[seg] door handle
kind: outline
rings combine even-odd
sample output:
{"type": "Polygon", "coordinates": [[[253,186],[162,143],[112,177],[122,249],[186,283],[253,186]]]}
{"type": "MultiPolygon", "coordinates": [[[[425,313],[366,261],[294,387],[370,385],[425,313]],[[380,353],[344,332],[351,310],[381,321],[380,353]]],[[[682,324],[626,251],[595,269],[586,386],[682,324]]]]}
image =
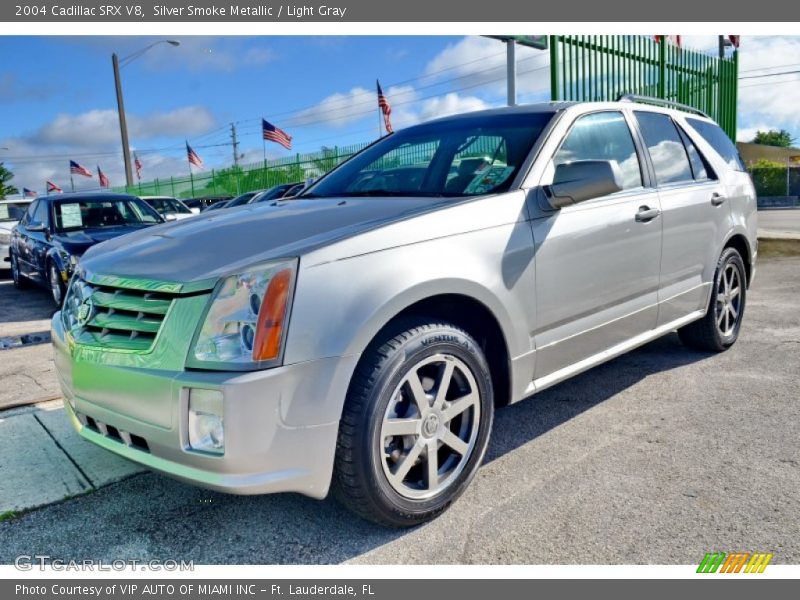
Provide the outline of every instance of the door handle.
{"type": "Polygon", "coordinates": [[[715,206],[719,206],[725,202],[726,198],[726,197],[716,192],[712,194],[711,199],[711,204],[715,206]]]}
{"type": "Polygon", "coordinates": [[[657,208],[651,208],[647,206],[641,206],[636,214],[635,219],[638,222],[648,222],[654,219],[660,215],[661,211],[657,208]]]}

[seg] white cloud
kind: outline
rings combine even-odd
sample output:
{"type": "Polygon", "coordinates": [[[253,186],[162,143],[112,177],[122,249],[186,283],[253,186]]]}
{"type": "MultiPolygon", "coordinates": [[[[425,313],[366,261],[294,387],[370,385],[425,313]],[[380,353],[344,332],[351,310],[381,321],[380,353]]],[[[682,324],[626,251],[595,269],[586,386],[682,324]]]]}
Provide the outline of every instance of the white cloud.
{"type": "MultiPolygon", "coordinates": [[[[117,111],[109,109],[97,109],[75,115],[61,114],[31,134],[0,140],[0,145],[10,148],[6,162],[14,173],[13,185],[19,188],[26,187],[42,191],[46,180],[56,181],[64,190],[69,189],[68,159],[74,159],[95,174],[92,179],[79,176],[73,177],[77,190],[98,188],[96,169],[98,163],[115,187],[124,184],[125,179],[121,152],[117,111]]],[[[148,147],[146,142],[163,138],[190,138],[207,132],[216,125],[216,120],[209,110],[200,106],[187,106],[168,111],[144,115],[128,114],[128,122],[132,149],[148,147]]],[[[140,157],[144,163],[143,179],[148,181],[156,177],[167,178],[173,175],[188,174],[183,148],[168,152],[143,152],[140,157]]]]}
{"type": "MultiPolygon", "coordinates": [[[[29,140],[42,146],[65,145],[92,147],[116,143],[119,139],[119,123],[117,110],[109,109],[97,109],[76,115],[64,114],[59,115],[51,122],[41,127],[29,140]]],[[[215,125],[215,119],[207,108],[199,106],[186,106],[167,112],[158,112],[142,116],[128,113],[127,118],[130,139],[134,141],[146,140],[162,136],[188,137],[206,132],[215,125]]]]}
{"type": "MultiPolygon", "coordinates": [[[[451,85],[455,88],[467,88],[471,90],[481,90],[498,97],[504,97],[506,88],[506,45],[498,40],[477,36],[470,36],[450,44],[428,63],[424,72],[430,77],[429,81],[452,79],[451,85]]],[[[548,52],[517,45],[516,51],[517,67],[517,88],[519,94],[532,96],[545,95],[549,96],[549,56],[548,52]]]]}
{"type": "MultiPolygon", "coordinates": [[[[302,110],[292,117],[285,120],[286,127],[301,127],[311,125],[342,127],[377,114],[378,107],[376,89],[369,90],[362,87],[356,87],[345,93],[335,93],[326,97],[314,107],[302,110]]],[[[404,105],[414,101],[418,95],[412,86],[396,86],[383,89],[392,106],[394,111],[404,105]]]]}

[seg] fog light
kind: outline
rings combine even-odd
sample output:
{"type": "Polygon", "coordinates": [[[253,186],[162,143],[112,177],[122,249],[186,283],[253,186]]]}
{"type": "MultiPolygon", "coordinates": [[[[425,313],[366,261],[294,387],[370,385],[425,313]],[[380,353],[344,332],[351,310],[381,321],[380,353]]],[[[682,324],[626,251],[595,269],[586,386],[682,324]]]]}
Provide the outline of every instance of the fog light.
{"type": "Polygon", "coordinates": [[[224,454],[224,430],[223,407],[223,395],[220,391],[199,389],[189,389],[188,434],[190,449],[219,454],[224,454]]]}

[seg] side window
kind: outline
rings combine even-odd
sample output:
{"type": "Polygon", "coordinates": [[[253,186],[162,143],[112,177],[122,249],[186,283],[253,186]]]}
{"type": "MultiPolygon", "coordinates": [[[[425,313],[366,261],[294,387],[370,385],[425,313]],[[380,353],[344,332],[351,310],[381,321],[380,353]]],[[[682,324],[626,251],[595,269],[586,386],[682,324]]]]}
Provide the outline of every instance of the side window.
{"type": "Polygon", "coordinates": [[[624,116],[619,112],[599,112],[580,117],[576,121],[553,159],[553,168],[561,164],[582,160],[604,160],[616,162],[622,175],[622,189],[630,189],[642,187],[641,169],[631,133],[624,116]]]}
{"type": "Polygon", "coordinates": [[[701,135],[733,170],[746,171],[745,167],[743,163],[736,147],[727,135],[719,126],[714,123],[692,118],[686,118],[687,123],[701,135]]]}
{"type": "Polygon", "coordinates": [[[30,224],[33,220],[33,216],[40,202],[40,201],[36,200],[30,204],[25,214],[21,220],[21,225],[26,225],[30,224]]]}
{"type": "Polygon", "coordinates": [[[49,207],[48,203],[40,200],[33,216],[33,221],[44,226],[48,228],[50,223],[48,208],[49,207]]]}
{"type": "Polygon", "coordinates": [[[712,170],[702,155],[680,125],[676,125],[689,157],[690,163],[695,181],[708,181],[716,178],[712,170]]]}
{"type": "Polygon", "coordinates": [[[693,181],[694,178],[687,153],[680,136],[671,118],[667,115],[658,113],[635,111],[642,135],[649,152],[654,167],[658,186],[672,183],[693,181]]]}

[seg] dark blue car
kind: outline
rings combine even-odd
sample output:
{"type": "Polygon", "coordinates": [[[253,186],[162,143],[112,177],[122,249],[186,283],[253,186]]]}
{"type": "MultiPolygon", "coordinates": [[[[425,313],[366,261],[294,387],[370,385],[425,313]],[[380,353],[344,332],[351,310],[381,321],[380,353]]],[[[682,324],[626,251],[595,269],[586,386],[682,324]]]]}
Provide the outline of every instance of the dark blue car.
{"type": "Polygon", "coordinates": [[[10,251],[11,270],[15,285],[20,289],[32,282],[50,289],[54,301],[59,307],[62,303],[67,282],[83,253],[93,245],[165,221],[158,213],[142,200],[134,196],[106,193],[74,193],[42,197],[32,202],[22,219],[12,232],[10,251]]]}

